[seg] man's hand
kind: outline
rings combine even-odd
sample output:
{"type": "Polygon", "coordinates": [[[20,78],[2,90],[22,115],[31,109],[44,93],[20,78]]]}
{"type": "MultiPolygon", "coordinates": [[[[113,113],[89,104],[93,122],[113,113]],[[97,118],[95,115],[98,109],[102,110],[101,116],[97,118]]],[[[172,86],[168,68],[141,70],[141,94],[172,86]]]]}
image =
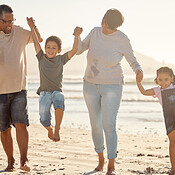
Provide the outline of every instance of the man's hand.
{"type": "Polygon", "coordinates": [[[28,18],[30,17],[27,17],[27,22],[31,30],[35,27],[35,22],[32,17],[28,18]]]}
{"type": "Polygon", "coordinates": [[[141,82],[143,78],[143,72],[140,70],[139,69],[136,73],[136,80],[137,82],[141,82]]]}
{"type": "Polygon", "coordinates": [[[76,36],[80,36],[81,32],[82,34],[83,29],[82,28],[77,26],[74,30],[74,31],[73,35],[76,36]]]}

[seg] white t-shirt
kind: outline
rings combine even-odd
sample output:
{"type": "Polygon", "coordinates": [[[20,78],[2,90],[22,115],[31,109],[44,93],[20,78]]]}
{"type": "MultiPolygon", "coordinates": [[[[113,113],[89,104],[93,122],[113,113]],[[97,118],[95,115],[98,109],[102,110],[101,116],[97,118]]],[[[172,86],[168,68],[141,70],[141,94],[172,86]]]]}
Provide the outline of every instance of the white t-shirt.
{"type": "Polygon", "coordinates": [[[132,68],[135,73],[138,70],[142,70],[133,53],[133,51],[130,42],[128,38],[125,34],[118,30],[115,32],[111,34],[107,35],[103,34],[102,29],[101,27],[95,27],[82,42],[80,39],[77,55],[82,53],[83,52],[88,49],[87,58],[87,64],[86,71],[84,77],[85,80],[91,83],[98,84],[119,84],[123,83],[123,72],[121,67],[121,63],[120,63],[123,57],[124,56],[132,68]]]}
{"type": "Polygon", "coordinates": [[[157,97],[161,105],[162,105],[162,100],[161,91],[168,89],[172,89],[175,88],[175,85],[171,84],[170,85],[170,86],[165,89],[161,89],[161,87],[160,86],[156,87],[153,88],[154,92],[155,92],[155,96],[152,97],[157,97]]]}
{"type": "Polygon", "coordinates": [[[10,34],[5,34],[2,32],[0,32],[0,94],[5,94],[9,93],[18,92],[26,89],[26,61],[26,54],[25,49],[27,44],[33,42],[31,35],[31,32],[20,27],[14,25],[10,34]]]}

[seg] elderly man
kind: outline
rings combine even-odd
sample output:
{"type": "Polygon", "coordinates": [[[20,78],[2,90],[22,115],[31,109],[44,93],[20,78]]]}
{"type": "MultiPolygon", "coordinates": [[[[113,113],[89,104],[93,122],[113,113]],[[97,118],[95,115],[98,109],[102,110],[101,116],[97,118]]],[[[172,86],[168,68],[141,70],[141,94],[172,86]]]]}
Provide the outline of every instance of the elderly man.
{"type": "MultiPolygon", "coordinates": [[[[28,136],[27,126],[29,125],[27,107],[26,77],[26,57],[25,48],[27,44],[33,42],[30,31],[24,29],[18,26],[14,25],[14,18],[13,11],[10,6],[4,5],[0,5],[0,125],[1,139],[4,150],[7,156],[8,161],[8,165],[5,171],[14,171],[15,167],[15,160],[13,154],[13,142],[11,134],[11,125],[15,126],[16,130],[16,137],[20,152],[20,169],[26,171],[30,171],[30,167],[27,166],[28,136]]],[[[41,43],[42,39],[37,29],[36,32],[41,43]]],[[[31,18],[32,22],[34,20],[31,18]]],[[[33,24],[35,26],[34,21],[33,24]]]]}

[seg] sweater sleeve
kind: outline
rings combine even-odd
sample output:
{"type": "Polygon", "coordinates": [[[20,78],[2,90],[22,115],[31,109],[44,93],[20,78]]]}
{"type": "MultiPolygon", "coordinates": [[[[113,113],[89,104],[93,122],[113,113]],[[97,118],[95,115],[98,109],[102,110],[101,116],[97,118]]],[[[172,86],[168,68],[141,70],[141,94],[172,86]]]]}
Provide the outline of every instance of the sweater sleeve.
{"type": "Polygon", "coordinates": [[[79,41],[78,50],[76,54],[76,55],[80,55],[81,54],[89,48],[90,41],[91,35],[91,34],[93,30],[86,36],[86,37],[82,42],[80,37],[79,41]]]}
{"type": "Polygon", "coordinates": [[[123,53],[122,53],[123,55],[126,59],[130,66],[136,74],[137,70],[143,71],[142,70],[142,69],[140,65],[136,59],[136,57],[134,55],[132,47],[130,43],[130,40],[127,38],[125,38],[124,41],[123,49],[123,53]]]}

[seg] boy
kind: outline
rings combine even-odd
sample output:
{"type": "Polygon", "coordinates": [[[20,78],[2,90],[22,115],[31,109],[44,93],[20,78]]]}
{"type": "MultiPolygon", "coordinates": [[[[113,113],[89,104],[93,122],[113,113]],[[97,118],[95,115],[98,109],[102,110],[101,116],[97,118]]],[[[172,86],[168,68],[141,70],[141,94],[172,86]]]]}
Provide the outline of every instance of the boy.
{"type": "Polygon", "coordinates": [[[48,133],[48,137],[52,140],[56,142],[60,140],[60,136],[59,133],[60,127],[62,120],[63,115],[65,106],[64,105],[64,96],[62,92],[62,86],[63,68],[64,64],[65,64],[76,54],[78,47],[78,45],[79,37],[82,32],[82,28],[78,27],[75,28],[73,36],[74,35],[75,36],[73,45],[72,50],[69,51],[62,55],[56,55],[61,52],[61,47],[62,43],[59,37],[53,36],[47,38],[45,45],[45,54],[44,54],[38,41],[37,34],[36,36],[35,30],[36,26],[33,26],[33,19],[31,18],[27,18],[27,21],[29,26],[31,30],[35,48],[37,58],[39,62],[40,80],[40,86],[37,92],[40,95],[39,106],[40,121],[43,126],[47,129],[48,133]],[[52,104],[53,104],[55,111],[55,128],[53,133],[53,128],[51,124],[51,116],[50,109],[52,104]]]}

